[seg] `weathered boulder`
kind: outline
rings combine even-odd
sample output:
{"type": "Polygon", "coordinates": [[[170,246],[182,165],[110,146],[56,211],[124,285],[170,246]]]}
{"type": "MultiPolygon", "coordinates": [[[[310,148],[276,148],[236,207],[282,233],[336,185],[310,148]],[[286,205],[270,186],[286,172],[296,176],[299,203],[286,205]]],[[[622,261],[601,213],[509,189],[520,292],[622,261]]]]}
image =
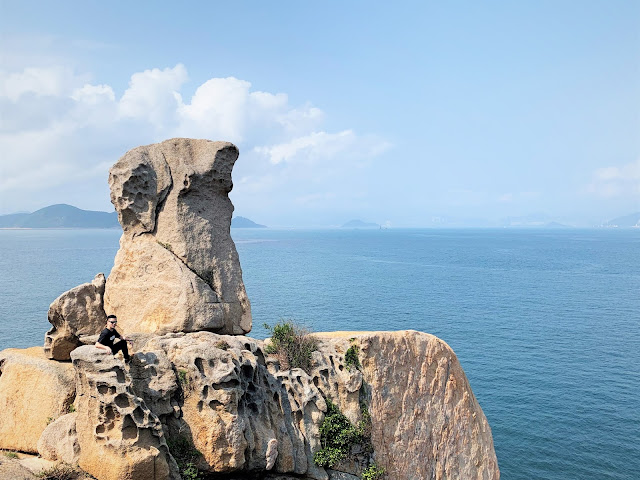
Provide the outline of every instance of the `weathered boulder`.
{"type": "MultiPolygon", "coordinates": [[[[172,441],[186,441],[202,454],[197,465],[201,469],[219,473],[264,471],[270,469],[283,473],[293,473],[315,479],[327,479],[327,474],[313,463],[313,451],[319,447],[319,427],[326,405],[324,400],[308,375],[300,369],[280,372],[266,361],[260,341],[240,336],[222,336],[207,332],[185,334],[170,334],[150,340],[143,349],[147,353],[142,363],[149,363],[148,358],[157,359],[156,367],[166,363],[165,356],[173,366],[180,384],[180,392],[164,391],[179,407],[180,415],[171,413],[161,418],[172,441]]],[[[145,380],[134,384],[140,388],[142,395],[149,395],[145,380]]],[[[154,401],[154,405],[166,405],[173,402],[166,399],[162,402],[154,401]]],[[[144,374],[138,373],[139,378],[144,378],[144,374]]]]}
{"type": "Polygon", "coordinates": [[[114,266],[107,280],[105,296],[105,311],[118,316],[120,326],[126,333],[137,332],[168,333],[206,330],[229,334],[243,334],[251,331],[251,313],[236,249],[229,233],[233,207],[227,195],[232,189],[231,171],[238,156],[238,149],[230,143],[187,139],[171,139],[161,143],[136,148],[126,153],[110,170],[109,179],[111,197],[124,232],[114,266]]]}
{"type": "Polygon", "coordinates": [[[371,423],[371,438],[377,465],[383,467],[389,480],[418,479],[464,479],[468,478],[499,479],[499,471],[490,428],[453,350],[444,342],[433,335],[412,331],[392,332],[340,332],[314,334],[321,340],[320,359],[316,357],[313,375],[320,391],[335,398],[342,410],[353,417],[355,397],[341,391],[340,373],[346,370],[345,353],[352,345],[358,349],[371,423]],[[326,367],[337,364],[335,369],[326,367]]]}
{"type": "Polygon", "coordinates": [[[109,353],[91,346],[83,346],[74,350],[71,355],[76,374],[77,395],[76,408],[79,413],[76,420],[77,437],[81,448],[78,462],[81,468],[100,480],[156,480],[179,479],[178,467],[169,453],[160,421],[132,391],[131,382],[122,362],[109,353]]]}
{"type": "Polygon", "coordinates": [[[74,401],[75,393],[74,371],[71,364],[58,362],[47,359],[41,347],[34,347],[26,349],[7,349],[0,352],[0,449],[16,450],[34,453],[38,452],[37,446],[39,438],[49,423],[67,413],[74,401]]]}
{"type": "Polygon", "coordinates": [[[61,416],[46,427],[37,443],[37,449],[42,458],[54,461],[61,461],[71,465],[77,464],[79,457],[80,447],[78,441],[76,430],[76,424],[77,412],[61,416]]]}
{"type": "Polygon", "coordinates": [[[47,318],[53,327],[45,334],[44,350],[47,357],[56,360],[70,360],[70,352],[83,343],[82,339],[98,334],[104,327],[106,320],[104,309],[104,296],[106,280],[104,274],[99,273],[92,282],[80,285],[60,295],[50,306],[47,318]]]}

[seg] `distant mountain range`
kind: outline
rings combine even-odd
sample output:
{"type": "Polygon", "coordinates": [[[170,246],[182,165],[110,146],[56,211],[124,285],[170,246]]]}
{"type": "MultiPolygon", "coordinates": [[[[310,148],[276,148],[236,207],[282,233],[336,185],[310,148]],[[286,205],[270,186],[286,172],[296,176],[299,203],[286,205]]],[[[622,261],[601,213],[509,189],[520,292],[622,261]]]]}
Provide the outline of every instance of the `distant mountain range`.
{"type": "Polygon", "coordinates": [[[264,225],[258,224],[247,218],[239,216],[232,218],[231,227],[234,228],[268,228],[264,225]]]}
{"type": "Polygon", "coordinates": [[[640,211],[632,214],[615,218],[606,222],[605,227],[617,227],[621,228],[636,227],[640,227],[640,211]]]}
{"type": "MultiPolygon", "coordinates": [[[[0,228],[120,228],[117,212],[107,212],[83,210],[67,204],[58,204],[45,207],[32,213],[20,213],[5,215],[0,215],[0,228]]],[[[235,228],[267,228],[244,217],[234,217],[231,226],[235,228]]]]}
{"type": "Polygon", "coordinates": [[[354,219],[342,225],[341,228],[380,228],[380,225],[375,223],[369,223],[356,219],[354,219]]]}
{"type": "Polygon", "coordinates": [[[73,206],[64,204],[59,204],[46,207],[31,213],[21,213],[5,215],[0,216],[0,228],[119,228],[118,216],[116,212],[107,212],[83,210],[73,206]]]}

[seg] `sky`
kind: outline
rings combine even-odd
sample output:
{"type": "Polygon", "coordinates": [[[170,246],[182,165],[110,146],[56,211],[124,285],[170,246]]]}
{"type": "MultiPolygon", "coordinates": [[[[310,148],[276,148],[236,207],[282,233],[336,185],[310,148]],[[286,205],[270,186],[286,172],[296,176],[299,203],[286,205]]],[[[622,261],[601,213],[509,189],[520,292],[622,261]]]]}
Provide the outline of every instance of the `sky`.
{"type": "Polygon", "coordinates": [[[241,151],[233,172],[235,214],[271,226],[338,226],[354,218],[394,227],[499,224],[509,218],[563,222],[574,225],[592,225],[640,210],[640,2],[614,0],[398,2],[261,2],[63,1],[0,0],[0,215],[36,209],[63,202],[88,210],[112,211],[107,181],[109,168],[129,149],[175,137],[232,141],[241,151]]]}

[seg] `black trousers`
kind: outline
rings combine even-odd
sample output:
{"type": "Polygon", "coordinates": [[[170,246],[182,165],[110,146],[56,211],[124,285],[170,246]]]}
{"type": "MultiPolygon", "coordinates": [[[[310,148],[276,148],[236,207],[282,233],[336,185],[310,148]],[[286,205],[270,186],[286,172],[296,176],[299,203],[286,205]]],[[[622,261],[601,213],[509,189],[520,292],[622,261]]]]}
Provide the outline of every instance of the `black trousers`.
{"type": "Polygon", "coordinates": [[[127,342],[123,340],[120,340],[120,341],[116,343],[112,346],[110,347],[114,355],[118,353],[116,352],[122,351],[123,353],[124,359],[127,360],[130,358],[128,350],[127,342]]]}

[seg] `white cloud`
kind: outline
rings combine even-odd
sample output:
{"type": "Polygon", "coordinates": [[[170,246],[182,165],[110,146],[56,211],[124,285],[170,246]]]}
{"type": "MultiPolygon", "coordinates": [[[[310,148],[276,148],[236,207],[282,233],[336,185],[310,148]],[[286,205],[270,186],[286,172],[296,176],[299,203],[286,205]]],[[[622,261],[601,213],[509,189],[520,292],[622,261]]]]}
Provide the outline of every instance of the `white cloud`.
{"type": "Polygon", "coordinates": [[[161,127],[174,122],[176,110],[182,105],[182,99],[179,92],[180,87],[187,81],[188,77],[186,69],[181,63],[172,68],[155,69],[133,74],[128,88],[124,93],[118,104],[119,116],[143,120],[157,127],[161,127]]]}
{"type": "Polygon", "coordinates": [[[334,133],[324,126],[326,113],[311,104],[290,105],[287,94],[253,90],[250,82],[232,77],[208,79],[198,87],[190,100],[185,103],[181,90],[188,79],[187,68],[179,64],[172,68],[146,70],[132,75],[127,89],[119,99],[110,84],[89,83],[90,76],[60,67],[33,67],[14,72],[0,72],[0,105],[8,114],[0,124],[0,214],[25,209],[32,209],[66,200],[55,196],[61,191],[95,190],[96,199],[88,199],[85,207],[108,209],[108,195],[102,198],[109,166],[130,148],[178,136],[234,141],[241,149],[241,159],[233,172],[237,188],[241,188],[248,202],[287,205],[299,202],[309,204],[319,200],[336,202],[352,187],[342,178],[348,170],[367,168],[371,159],[389,148],[390,144],[377,137],[359,135],[349,129],[334,133]],[[324,191],[317,186],[322,183],[333,186],[331,195],[308,193],[324,191]]]}
{"type": "Polygon", "coordinates": [[[77,89],[72,93],[71,98],[76,101],[91,105],[94,105],[105,102],[115,102],[115,95],[113,89],[107,85],[94,85],[86,84],[81,88],[77,89]]]}
{"type": "Polygon", "coordinates": [[[38,96],[59,96],[67,94],[75,88],[75,86],[85,80],[88,76],[78,76],[74,74],[72,70],[62,67],[47,67],[41,68],[31,67],[15,73],[0,72],[0,98],[4,97],[13,102],[17,102],[24,94],[32,94],[38,96]]]}
{"type": "Polygon", "coordinates": [[[633,162],[620,166],[610,166],[597,169],[592,173],[592,181],[587,187],[587,192],[597,196],[605,198],[622,197],[630,196],[631,197],[640,196],[640,159],[633,162]]]}

